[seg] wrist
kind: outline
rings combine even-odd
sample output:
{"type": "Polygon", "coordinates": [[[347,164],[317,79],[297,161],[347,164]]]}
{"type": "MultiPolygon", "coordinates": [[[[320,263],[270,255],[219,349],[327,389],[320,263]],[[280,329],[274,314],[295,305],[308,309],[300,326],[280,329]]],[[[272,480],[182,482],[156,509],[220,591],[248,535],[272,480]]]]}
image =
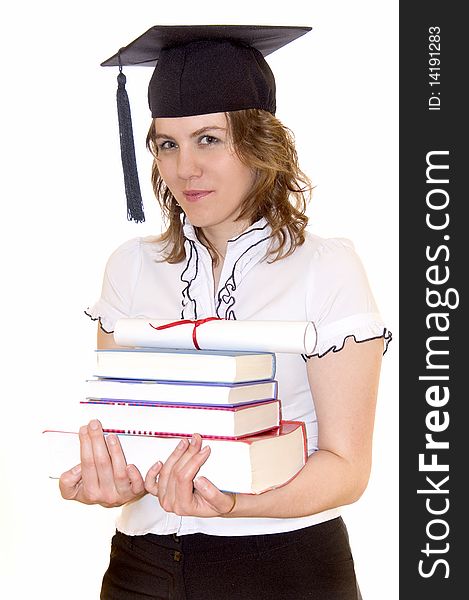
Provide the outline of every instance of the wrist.
{"type": "Polygon", "coordinates": [[[240,493],[236,494],[236,502],[231,511],[220,516],[226,516],[226,518],[238,518],[253,517],[257,518],[272,517],[273,508],[277,505],[280,499],[277,496],[279,489],[275,489],[256,494],[254,493],[240,493]]]}
{"type": "Polygon", "coordinates": [[[236,497],[231,510],[220,516],[227,518],[237,518],[250,516],[250,506],[252,508],[252,499],[257,497],[252,494],[239,493],[235,494],[231,494],[236,497]]]}
{"type": "Polygon", "coordinates": [[[228,493],[232,498],[232,505],[230,509],[229,510],[225,512],[220,514],[221,517],[225,517],[228,518],[235,515],[233,515],[233,514],[236,508],[237,502],[238,494],[233,492],[228,493]]]}

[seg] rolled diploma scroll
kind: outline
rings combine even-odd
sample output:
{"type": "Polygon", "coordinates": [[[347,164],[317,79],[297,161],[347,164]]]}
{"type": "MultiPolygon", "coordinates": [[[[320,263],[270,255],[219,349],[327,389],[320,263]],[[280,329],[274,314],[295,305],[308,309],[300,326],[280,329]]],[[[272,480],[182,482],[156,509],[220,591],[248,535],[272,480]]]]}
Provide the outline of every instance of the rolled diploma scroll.
{"type": "Polygon", "coordinates": [[[117,320],[114,331],[114,340],[119,346],[190,349],[212,350],[247,351],[304,354],[313,354],[317,339],[316,330],[312,321],[248,321],[216,319],[203,322],[186,322],[137,318],[124,318],[117,320]],[[169,324],[175,325],[162,329],[155,328],[169,324]]]}

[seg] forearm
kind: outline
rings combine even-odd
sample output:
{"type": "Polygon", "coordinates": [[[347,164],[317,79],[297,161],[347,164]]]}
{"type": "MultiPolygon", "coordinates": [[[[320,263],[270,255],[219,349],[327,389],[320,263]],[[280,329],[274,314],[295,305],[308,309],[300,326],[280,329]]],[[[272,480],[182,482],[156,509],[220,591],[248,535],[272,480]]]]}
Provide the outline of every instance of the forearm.
{"type": "Polygon", "coordinates": [[[368,479],[369,469],[364,464],[354,465],[345,459],[331,452],[322,450],[310,456],[305,466],[295,478],[287,484],[279,488],[257,495],[238,494],[235,508],[228,517],[258,517],[291,518],[310,515],[351,503],[357,500],[364,491],[368,479]]]}
{"type": "Polygon", "coordinates": [[[321,449],[310,456],[305,466],[292,481],[282,487],[257,495],[237,494],[234,506],[233,495],[221,492],[214,484],[198,473],[210,454],[203,448],[201,436],[195,433],[190,443],[180,443],[163,466],[148,472],[145,484],[147,490],[159,498],[161,505],[166,511],[181,515],[204,517],[253,517],[292,518],[315,514],[354,502],[362,495],[368,481],[371,459],[373,426],[379,369],[382,349],[380,340],[372,340],[364,344],[348,343],[341,351],[317,360],[313,358],[308,364],[308,373],[318,426],[318,444],[321,449]]]}

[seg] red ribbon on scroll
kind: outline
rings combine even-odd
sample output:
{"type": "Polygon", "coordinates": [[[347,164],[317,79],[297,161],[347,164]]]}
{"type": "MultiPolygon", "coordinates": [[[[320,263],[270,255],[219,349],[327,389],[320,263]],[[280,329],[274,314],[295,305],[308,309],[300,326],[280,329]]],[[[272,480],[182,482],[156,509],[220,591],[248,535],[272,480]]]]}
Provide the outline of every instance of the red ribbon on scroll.
{"type": "Polygon", "coordinates": [[[173,322],[163,325],[156,327],[150,323],[150,326],[156,330],[161,330],[189,323],[194,325],[192,334],[192,338],[194,346],[197,350],[200,350],[197,340],[196,333],[197,327],[198,327],[207,322],[217,320],[224,320],[218,317],[210,317],[205,319],[193,320],[182,320],[173,322]]]}

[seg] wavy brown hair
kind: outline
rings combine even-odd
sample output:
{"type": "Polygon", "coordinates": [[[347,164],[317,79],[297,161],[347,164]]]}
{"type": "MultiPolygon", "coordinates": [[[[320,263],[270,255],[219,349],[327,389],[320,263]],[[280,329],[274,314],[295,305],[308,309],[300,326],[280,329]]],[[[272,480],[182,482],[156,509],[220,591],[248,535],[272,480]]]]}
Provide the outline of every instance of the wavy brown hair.
{"type": "MultiPolygon", "coordinates": [[[[305,237],[304,232],[309,219],[304,212],[312,189],[310,180],[299,168],[293,133],[269,112],[257,109],[248,109],[226,113],[230,140],[239,159],[254,170],[255,176],[253,188],[241,204],[241,210],[237,220],[248,220],[251,224],[264,216],[272,229],[273,243],[269,252],[273,262],[289,255],[299,246],[303,244],[305,237]]],[[[165,260],[171,263],[181,262],[185,257],[183,230],[181,220],[182,209],[160,175],[158,167],[158,147],[156,141],[155,121],[153,120],[146,139],[146,145],[154,157],[151,178],[155,195],[159,202],[167,228],[159,239],[167,244],[165,260]]],[[[215,263],[218,263],[218,253],[206,238],[201,228],[195,227],[196,233],[201,242],[207,246],[215,263]]]]}

